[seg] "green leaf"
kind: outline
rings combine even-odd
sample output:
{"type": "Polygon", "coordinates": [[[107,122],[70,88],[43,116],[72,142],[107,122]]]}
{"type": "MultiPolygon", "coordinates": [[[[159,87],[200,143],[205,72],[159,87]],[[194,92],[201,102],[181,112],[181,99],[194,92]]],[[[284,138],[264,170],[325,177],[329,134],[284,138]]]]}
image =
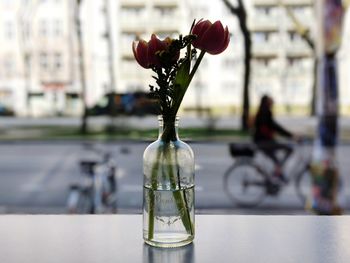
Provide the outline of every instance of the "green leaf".
{"type": "Polygon", "coordinates": [[[176,115],[181,103],[184,96],[190,83],[191,78],[190,77],[190,68],[191,64],[190,57],[189,55],[184,62],[183,62],[179,68],[175,78],[174,85],[174,101],[172,107],[172,114],[176,115]]]}

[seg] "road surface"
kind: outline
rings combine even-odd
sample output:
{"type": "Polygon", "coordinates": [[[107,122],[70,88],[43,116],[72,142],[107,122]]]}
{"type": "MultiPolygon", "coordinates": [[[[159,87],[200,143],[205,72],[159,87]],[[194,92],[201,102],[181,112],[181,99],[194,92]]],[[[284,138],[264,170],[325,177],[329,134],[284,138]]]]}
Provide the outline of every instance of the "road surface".
{"type": "MultiPolygon", "coordinates": [[[[84,143],[63,141],[59,142],[30,142],[4,143],[0,144],[0,213],[65,213],[65,206],[69,185],[76,182],[80,182],[84,179],[79,172],[78,162],[82,159],[97,159],[96,154],[86,149],[84,143]]],[[[251,210],[238,209],[223,190],[223,176],[227,168],[231,165],[232,161],[228,153],[228,146],[224,143],[194,143],[190,145],[195,152],[196,162],[196,208],[199,213],[236,213],[269,214],[303,214],[304,210],[296,196],[292,185],[288,186],[277,198],[269,198],[258,208],[251,210]]],[[[142,203],[142,153],[148,143],[114,142],[116,143],[99,144],[103,148],[112,152],[118,166],[117,175],[119,188],[118,197],[119,212],[126,213],[140,212],[142,203]]],[[[350,164],[347,157],[350,153],[350,146],[344,145],[338,148],[340,170],[343,180],[343,185],[340,197],[342,204],[348,209],[350,208],[349,187],[350,164]]]]}

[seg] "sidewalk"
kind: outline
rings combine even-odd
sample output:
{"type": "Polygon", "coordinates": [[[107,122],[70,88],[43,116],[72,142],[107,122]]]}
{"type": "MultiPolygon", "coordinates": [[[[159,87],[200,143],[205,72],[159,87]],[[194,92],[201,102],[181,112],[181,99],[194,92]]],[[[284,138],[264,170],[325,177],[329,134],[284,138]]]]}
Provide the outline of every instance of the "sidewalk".
{"type": "MultiPolygon", "coordinates": [[[[31,140],[50,139],[50,136],[61,133],[70,135],[74,139],[87,139],[78,134],[80,123],[80,118],[44,118],[40,119],[28,118],[14,118],[2,117],[0,120],[0,140],[23,140],[27,139],[31,140]]],[[[187,128],[201,129],[210,133],[211,137],[215,137],[215,129],[231,131],[240,131],[240,119],[238,116],[228,117],[222,117],[215,119],[199,118],[195,116],[185,116],[180,118],[180,129],[187,128]]],[[[153,129],[157,129],[158,123],[156,116],[149,116],[145,117],[116,117],[113,124],[118,128],[114,135],[127,131],[131,133],[138,130],[153,129]]],[[[294,132],[305,136],[314,137],[318,119],[309,117],[296,117],[280,116],[276,118],[282,125],[294,132]]],[[[111,123],[111,119],[107,117],[90,117],[88,123],[91,131],[96,131],[103,132],[104,128],[111,123]]],[[[341,143],[350,143],[350,118],[341,118],[339,121],[340,132],[339,133],[341,143]]],[[[234,136],[226,135],[226,142],[236,138],[234,136]]],[[[128,137],[133,137],[126,134],[122,139],[128,137]]],[[[191,139],[196,139],[193,135],[191,139]]]]}

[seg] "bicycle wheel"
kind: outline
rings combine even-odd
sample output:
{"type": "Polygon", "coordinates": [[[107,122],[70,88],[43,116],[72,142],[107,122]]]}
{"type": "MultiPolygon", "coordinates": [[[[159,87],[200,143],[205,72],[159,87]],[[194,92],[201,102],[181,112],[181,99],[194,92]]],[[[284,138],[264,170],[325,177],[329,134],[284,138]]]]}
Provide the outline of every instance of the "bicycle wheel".
{"type": "Polygon", "coordinates": [[[230,197],[238,206],[243,207],[252,207],[256,206],[263,201],[266,194],[266,180],[265,176],[261,173],[253,163],[253,160],[237,160],[234,165],[229,168],[226,172],[224,176],[224,188],[227,193],[230,197]]]}
{"type": "Polygon", "coordinates": [[[306,204],[308,198],[311,194],[312,186],[312,177],[308,167],[307,165],[297,176],[295,182],[295,189],[298,196],[303,206],[306,204]]]}
{"type": "Polygon", "coordinates": [[[90,214],[94,212],[92,200],[89,194],[89,193],[88,189],[82,189],[78,186],[74,186],[70,188],[70,191],[67,200],[67,207],[68,213],[73,214],[90,214]]]}

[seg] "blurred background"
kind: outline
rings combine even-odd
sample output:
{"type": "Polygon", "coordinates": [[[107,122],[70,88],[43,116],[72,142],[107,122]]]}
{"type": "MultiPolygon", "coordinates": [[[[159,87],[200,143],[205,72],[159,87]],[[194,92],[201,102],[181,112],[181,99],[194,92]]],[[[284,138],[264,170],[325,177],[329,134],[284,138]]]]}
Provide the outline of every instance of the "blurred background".
{"type": "MultiPolygon", "coordinates": [[[[82,172],[81,160],[101,162],[105,153],[109,153],[114,166],[117,189],[113,196],[118,213],[140,213],[142,205],[142,153],[146,146],[157,137],[158,124],[156,103],[148,94],[152,72],[141,68],[134,59],[131,47],[132,41],[141,38],[148,40],[152,32],[163,38],[187,33],[194,19],[221,20],[231,31],[231,42],[227,50],[219,56],[206,56],[185,97],[180,114],[180,137],[191,144],[196,156],[196,208],[198,213],[275,214],[306,214],[291,182],[278,195],[269,197],[259,206],[252,208],[241,208],[224,190],[224,174],[234,161],[229,152],[229,142],[250,142],[250,118],[255,114],[261,95],[271,94],[275,102],[274,111],[279,122],[292,131],[312,138],[316,135],[317,117],[316,61],[317,25],[313,0],[211,0],[6,0],[0,1],[0,213],[68,213],[73,191],[89,183],[82,172]]],[[[350,22],[345,15],[342,42],[337,58],[339,67],[339,145],[337,149],[341,183],[339,199],[346,211],[350,210],[349,163],[346,157],[350,155],[350,109],[349,68],[350,22]]],[[[303,147],[311,154],[313,141],[303,147]]],[[[293,170],[292,162],[286,169],[293,170]]]]}

